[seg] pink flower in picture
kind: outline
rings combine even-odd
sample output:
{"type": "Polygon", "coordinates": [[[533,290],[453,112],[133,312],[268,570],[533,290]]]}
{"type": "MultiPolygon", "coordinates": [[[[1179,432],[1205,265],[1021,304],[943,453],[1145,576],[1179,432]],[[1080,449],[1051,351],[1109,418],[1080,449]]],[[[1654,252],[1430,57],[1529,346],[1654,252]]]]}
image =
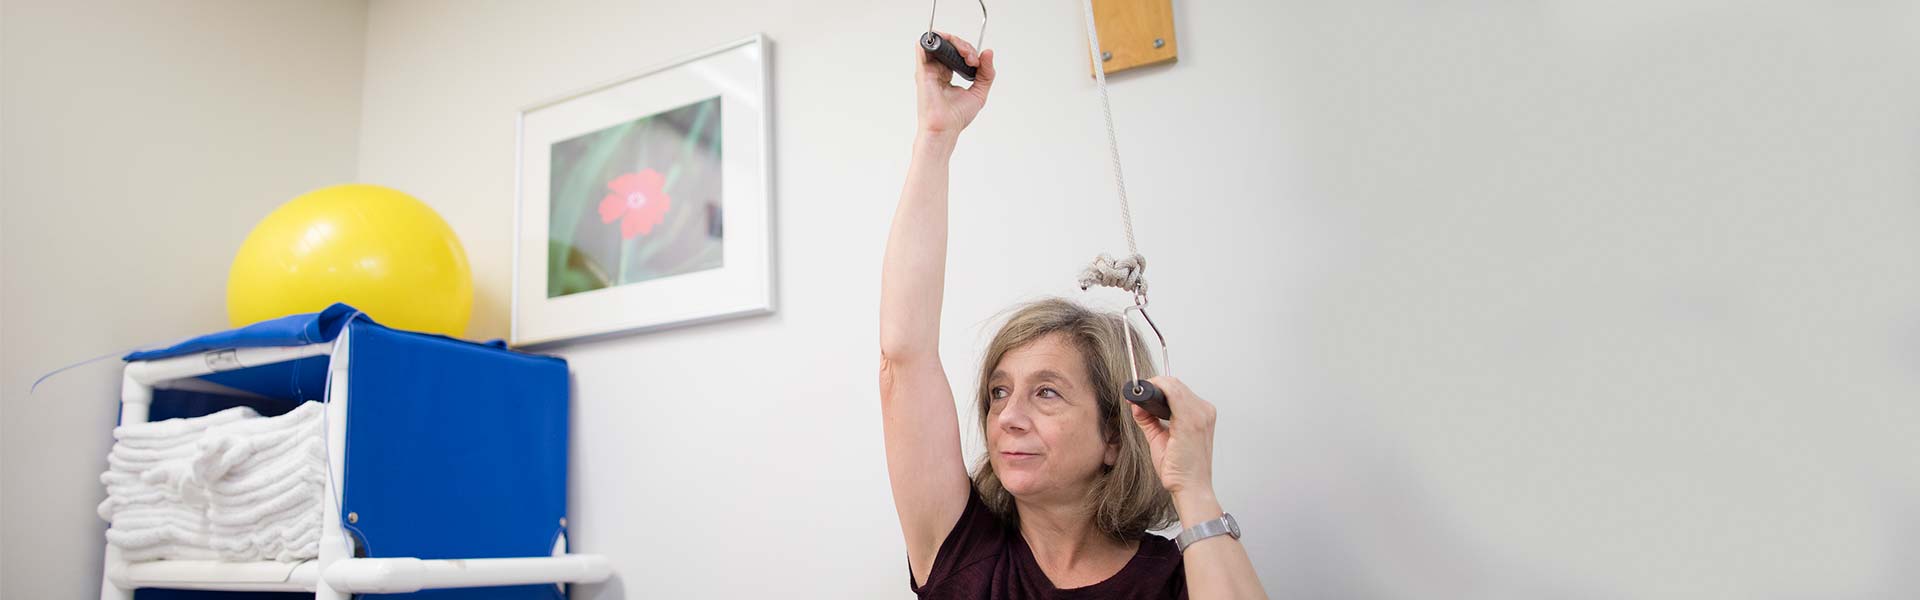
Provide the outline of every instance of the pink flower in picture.
{"type": "Polygon", "coordinates": [[[664,219],[664,215],[670,206],[670,198],[664,191],[664,176],[650,168],[635,173],[624,174],[607,183],[610,193],[604,197],[597,210],[604,224],[619,220],[623,239],[631,239],[639,235],[647,234],[664,219]]]}

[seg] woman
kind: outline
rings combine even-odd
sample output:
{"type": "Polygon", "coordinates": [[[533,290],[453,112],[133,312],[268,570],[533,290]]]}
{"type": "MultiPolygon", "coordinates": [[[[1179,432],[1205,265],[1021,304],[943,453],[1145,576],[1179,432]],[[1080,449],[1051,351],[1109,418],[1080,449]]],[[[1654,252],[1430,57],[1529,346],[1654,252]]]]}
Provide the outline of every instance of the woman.
{"type": "Polygon", "coordinates": [[[883,271],[880,386],[889,475],[908,553],[912,589],[924,598],[1265,598],[1237,532],[1202,538],[1185,548],[1146,532],[1177,520],[1196,534],[1228,529],[1211,484],[1211,445],[1215,409],[1174,377],[1151,378],[1167,395],[1174,418],[1165,424],[1120,399],[1128,365],[1120,316],[1093,312],[1061,299],[1018,307],[988,347],[976,398],[988,458],[970,478],[965,468],[951,390],[937,350],[946,251],[948,162],[959,134],[982,109],[995,80],[994,54],[948,36],[979,75],[969,89],[950,85],[951,71],[916,48],[919,129],[904,190],[893,221],[883,271]]]}

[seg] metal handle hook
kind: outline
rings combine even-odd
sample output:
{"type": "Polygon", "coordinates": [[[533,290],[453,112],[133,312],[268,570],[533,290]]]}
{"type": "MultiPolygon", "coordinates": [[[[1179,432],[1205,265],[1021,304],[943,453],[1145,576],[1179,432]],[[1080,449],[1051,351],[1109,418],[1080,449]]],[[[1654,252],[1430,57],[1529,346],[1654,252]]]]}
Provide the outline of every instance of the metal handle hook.
{"type": "Polygon", "coordinates": [[[1123,325],[1126,329],[1126,344],[1129,357],[1130,374],[1133,380],[1141,380],[1137,363],[1137,358],[1132,345],[1133,332],[1130,320],[1126,318],[1126,312],[1137,312],[1148,325],[1150,329],[1160,343],[1162,349],[1161,362],[1164,367],[1164,374],[1171,374],[1170,354],[1163,334],[1158,330],[1157,326],[1146,312],[1144,304],[1136,304],[1125,309],[1122,314],[1123,325]]]}
{"type": "MultiPolygon", "coordinates": [[[[937,13],[938,0],[934,0],[927,31],[919,37],[919,43],[925,52],[957,74],[970,81],[974,80],[977,74],[976,68],[967,64],[958,51],[933,29],[934,17],[937,13]]],[[[982,13],[981,31],[974,41],[976,48],[984,48],[984,34],[987,24],[987,11],[983,0],[979,0],[982,13]]]]}
{"type": "MultiPolygon", "coordinates": [[[[984,49],[984,32],[988,21],[987,10],[984,4],[984,0],[978,0],[982,14],[982,21],[980,33],[973,41],[976,47],[984,49]]],[[[934,29],[935,15],[937,15],[937,8],[938,0],[933,0],[929,20],[927,31],[931,33],[934,29]]]]}

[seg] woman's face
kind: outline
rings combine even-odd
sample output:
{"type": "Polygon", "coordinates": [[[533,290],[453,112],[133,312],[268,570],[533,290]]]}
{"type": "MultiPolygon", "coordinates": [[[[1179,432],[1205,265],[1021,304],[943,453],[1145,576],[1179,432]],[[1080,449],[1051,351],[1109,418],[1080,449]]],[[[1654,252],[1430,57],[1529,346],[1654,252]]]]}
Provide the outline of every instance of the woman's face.
{"type": "Polygon", "coordinates": [[[1002,485],[1017,498],[1028,501],[1079,502],[1102,467],[1114,461],[1119,449],[1102,438],[1096,395],[1081,354],[1064,333],[1051,333],[1007,352],[990,375],[986,436],[989,458],[1002,485]]]}

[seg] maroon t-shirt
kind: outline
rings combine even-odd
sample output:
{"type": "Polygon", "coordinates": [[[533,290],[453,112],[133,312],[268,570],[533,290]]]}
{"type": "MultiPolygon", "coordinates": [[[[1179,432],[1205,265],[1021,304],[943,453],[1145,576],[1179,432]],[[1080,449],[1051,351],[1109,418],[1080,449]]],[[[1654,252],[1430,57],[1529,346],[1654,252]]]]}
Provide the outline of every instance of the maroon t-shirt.
{"type": "Polygon", "coordinates": [[[1143,533],[1137,554],[1117,573],[1105,581],[1079,588],[1057,589],[1042,571],[1020,533],[991,512],[975,493],[971,491],[964,513],[939,548],[925,586],[915,585],[909,569],[909,587],[923,599],[989,600],[1068,599],[1187,600],[1187,594],[1182,557],[1173,541],[1150,533],[1143,533]]]}

